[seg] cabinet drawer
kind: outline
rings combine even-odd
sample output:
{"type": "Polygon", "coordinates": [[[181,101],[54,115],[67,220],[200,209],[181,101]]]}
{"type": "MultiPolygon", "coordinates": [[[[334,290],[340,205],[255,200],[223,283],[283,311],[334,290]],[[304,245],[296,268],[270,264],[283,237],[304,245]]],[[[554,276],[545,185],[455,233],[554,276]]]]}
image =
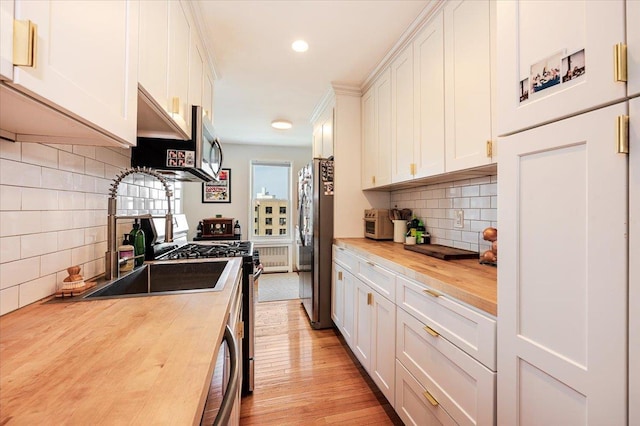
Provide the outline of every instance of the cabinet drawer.
{"type": "Polygon", "coordinates": [[[496,320],[481,314],[437,292],[431,292],[426,286],[399,276],[397,276],[397,305],[437,332],[442,336],[493,371],[496,371],[496,320]]]}
{"type": "Polygon", "coordinates": [[[396,357],[417,380],[459,425],[493,425],[495,421],[495,408],[496,374],[485,367],[445,339],[433,332],[425,330],[425,325],[409,314],[400,309],[397,310],[396,357]]]}
{"type": "Polygon", "coordinates": [[[334,245],[334,261],[338,263],[347,271],[355,275],[357,270],[358,260],[356,255],[343,248],[334,245]]]}
{"type": "Polygon", "coordinates": [[[425,395],[426,390],[406,369],[400,362],[396,360],[396,404],[395,409],[398,415],[406,425],[424,426],[437,426],[441,425],[452,426],[457,424],[454,421],[442,407],[441,405],[430,402],[425,395]]]}
{"type": "Polygon", "coordinates": [[[396,274],[372,262],[359,257],[356,276],[373,289],[391,301],[395,303],[395,292],[396,274]]]}

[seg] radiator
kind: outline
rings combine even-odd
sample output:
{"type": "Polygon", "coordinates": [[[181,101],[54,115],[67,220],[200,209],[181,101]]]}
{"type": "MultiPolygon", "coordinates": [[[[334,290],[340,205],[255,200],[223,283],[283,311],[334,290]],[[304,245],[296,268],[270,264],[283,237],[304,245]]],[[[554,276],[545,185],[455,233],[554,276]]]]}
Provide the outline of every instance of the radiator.
{"type": "Polygon", "coordinates": [[[283,245],[281,246],[258,246],[254,248],[259,251],[259,256],[265,272],[284,271],[291,272],[291,266],[290,245],[283,245]]]}

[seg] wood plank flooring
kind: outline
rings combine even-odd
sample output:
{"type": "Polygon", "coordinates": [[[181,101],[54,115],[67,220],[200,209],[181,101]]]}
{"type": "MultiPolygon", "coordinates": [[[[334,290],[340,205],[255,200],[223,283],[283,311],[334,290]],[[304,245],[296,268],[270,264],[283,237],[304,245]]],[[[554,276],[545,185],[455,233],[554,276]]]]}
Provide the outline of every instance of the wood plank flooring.
{"type": "Polygon", "coordinates": [[[256,303],[255,388],[253,394],[243,398],[241,402],[241,425],[276,425],[280,426],[305,424],[374,425],[403,425],[397,415],[348,348],[336,330],[312,330],[299,300],[256,303]]]}

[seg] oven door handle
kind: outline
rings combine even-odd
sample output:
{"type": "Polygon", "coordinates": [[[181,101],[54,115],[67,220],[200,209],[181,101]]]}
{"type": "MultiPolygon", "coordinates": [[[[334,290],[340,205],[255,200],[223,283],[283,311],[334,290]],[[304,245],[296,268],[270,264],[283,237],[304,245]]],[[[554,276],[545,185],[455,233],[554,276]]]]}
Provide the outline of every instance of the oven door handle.
{"type": "Polygon", "coordinates": [[[261,275],[263,271],[263,267],[260,266],[260,267],[255,268],[257,269],[255,273],[254,271],[253,277],[254,283],[256,282],[261,275]]]}
{"type": "Polygon", "coordinates": [[[218,413],[213,424],[214,426],[225,425],[229,424],[229,419],[238,395],[238,360],[237,343],[234,335],[228,324],[225,329],[223,340],[226,341],[229,348],[230,360],[230,379],[218,413]]]}

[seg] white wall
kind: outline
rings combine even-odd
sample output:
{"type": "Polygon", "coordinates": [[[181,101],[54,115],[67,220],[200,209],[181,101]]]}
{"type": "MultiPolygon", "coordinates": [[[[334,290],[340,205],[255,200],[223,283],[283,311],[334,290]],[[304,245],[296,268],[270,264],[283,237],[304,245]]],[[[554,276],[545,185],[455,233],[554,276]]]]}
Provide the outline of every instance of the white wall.
{"type": "MultiPolygon", "coordinates": [[[[297,200],[297,171],[312,159],[312,152],[311,147],[284,147],[235,144],[223,144],[223,168],[231,168],[231,203],[202,203],[202,183],[183,183],[183,191],[182,195],[183,209],[187,217],[189,228],[189,240],[195,236],[198,223],[201,219],[215,217],[217,213],[227,218],[238,219],[242,229],[242,238],[247,240],[249,228],[248,224],[250,203],[250,160],[266,160],[291,161],[293,165],[292,186],[291,190],[293,211],[295,211],[297,200]]],[[[297,218],[294,213],[292,218],[295,224],[297,218]]]]}

